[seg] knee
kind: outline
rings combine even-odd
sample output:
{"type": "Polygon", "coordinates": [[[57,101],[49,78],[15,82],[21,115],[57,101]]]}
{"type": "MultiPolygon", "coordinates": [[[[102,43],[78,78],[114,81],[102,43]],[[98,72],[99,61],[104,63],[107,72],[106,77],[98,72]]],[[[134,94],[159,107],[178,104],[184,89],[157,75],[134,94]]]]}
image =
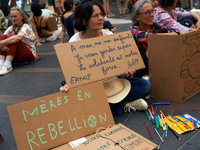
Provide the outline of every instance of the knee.
{"type": "Polygon", "coordinates": [[[143,89],[144,95],[147,95],[145,96],[149,95],[152,89],[152,85],[150,81],[146,80],[144,80],[143,89]]]}

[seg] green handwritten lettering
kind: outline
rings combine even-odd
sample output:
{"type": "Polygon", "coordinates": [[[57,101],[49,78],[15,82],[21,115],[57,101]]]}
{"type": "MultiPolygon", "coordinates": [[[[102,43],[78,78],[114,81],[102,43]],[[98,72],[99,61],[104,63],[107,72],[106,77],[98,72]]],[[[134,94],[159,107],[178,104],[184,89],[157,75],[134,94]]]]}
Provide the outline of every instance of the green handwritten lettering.
{"type": "Polygon", "coordinates": [[[37,115],[39,115],[37,106],[32,113],[30,113],[27,111],[23,109],[22,111],[24,118],[25,123],[27,121],[25,113],[29,114],[29,115],[33,116],[33,115],[36,111],[37,115]]]}
{"type": "Polygon", "coordinates": [[[49,109],[43,110],[46,108],[46,104],[42,104],[41,106],[40,104],[41,112],[44,113],[49,111],[49,109]]]}
{"type": "MultiPolygon", "coordinates": [[[[85,120],[83,119],[84,124],[85,128],[87,128],[85,120]]],[[[83,115],[82,117],[84,117],[83,115]]]]}
{"type": "Polygon", "coordinates": [[[61,129],[64,127],[59,125],[62,123],[63,123],[63,121],[59,121],[61,122],[58,122],[58,128],[61,135],[63,135],[67,133],[67,131],[63,132],[61,132],[61,129]]]}
{"type": "Polygon", "coordinates": [[[68,119],[69,126],[71,131],[75,130],[76,129],[71,127],[70,119],[68,119]]]}
{"type": "Polygon", "coordinates": [[[85,92],[85,100],[87,95],[88,98],[90,98],[90,91],[87,92],[89,93],[85,92]]]}
{"type": "Polygon", "coordinates": [[[40,128],[36,130],[38,131],[37,132],[40,140],[42,144],[44,144],[48,142],[46,141],[42,141],[41,137],[45,135],[45,133],[41,134],[40,135],[39,131],[44,129],[45,128],[40,128]]]}
{"type": "Polygon", "coordinates": [[[68,101],[67,96],[65,96],[64,99],[66,100],[65,103],[65,105],[68,101]]]}
{"type": "Polygon", "coordinates": [[[54,105],[52,100],[49,101],[51,110],[52,112],[54,106],[56,108],[58,107],[54,105]]]}
{"type": "Polygon", "coordinates": [[[40,145],[32,140],[35,138],[35,134],[33,132],[29,131],[27,131],[27,139],[30,146],[31,150],[33,150],[33,147],[31,143],[36,144],[34,145],[40,146],[40,145]],[[30,139],[29,133],[33,135],[33,138],[30,139]]]}
{"type": "Polygon", "coordinates": [[[79,93],[83,92],[82,91],[78,91],[78,98],[79,101],[84,99],[80,98],[81,96],[79,93]]]}
{"type": "Polygon", "coordinates": [[[78,127],[76,120],[76,118],[74,118],[75,124],[77,129],[81,129],[83,127],[78,127]]]}
{"type": "Polygon", "coordinates": [[[101,124],[103,124],[102,118],[106,123],[106,114],[105,112],[105,117],[104,117],[99,114],[99,116],[101,124]]]}
{"type": "Polygon", "coordinates": [[[58,106],[63,104],[62,103],[61,97],[57,97],[57,104],[58,106]]]}
{"type": "Polygon", "coordinates": [[[55,129],[55,125],[53,123],[49,123],[51,124],[48,124],[48,128],[50,133],[51,139],[54,140],[57,136],[57,131],[55,129]],[[52,135],[52,130],[55,134],[55,136],[52,135]],[[53,126],[53,128],[49,127],[52,126],[53,126]]]}

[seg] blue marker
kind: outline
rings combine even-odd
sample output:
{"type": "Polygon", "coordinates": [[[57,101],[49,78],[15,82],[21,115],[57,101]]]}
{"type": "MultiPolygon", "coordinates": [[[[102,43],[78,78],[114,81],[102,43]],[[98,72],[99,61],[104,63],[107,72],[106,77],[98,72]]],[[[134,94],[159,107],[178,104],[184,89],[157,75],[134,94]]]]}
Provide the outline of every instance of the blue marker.
{"type": "Polygon", "coordinates": [[[168,103],[153,103],[150,105],[170,105],[169,101],[168,103]]]}
{"type": "Polygon", "coordinates": [[[166,129],[165,136],[167,137],[168,128],[168,124],[166,124],[166,129]]]}

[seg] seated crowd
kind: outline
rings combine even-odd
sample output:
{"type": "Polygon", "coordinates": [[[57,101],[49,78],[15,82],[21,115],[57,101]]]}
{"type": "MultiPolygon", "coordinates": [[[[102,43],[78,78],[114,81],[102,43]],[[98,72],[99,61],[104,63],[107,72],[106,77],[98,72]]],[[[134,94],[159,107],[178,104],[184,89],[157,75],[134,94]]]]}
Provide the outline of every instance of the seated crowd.
{"type": "MultiPolygon", "coordinates": [[[[61,25],[62,27],[57,30],[52,31],[49,19],[49,16],[55,16],[58,22],[58,16],[56,13],[46,10],[46,6],[43,2],[31,3],[31,10],[34,14],[28,19],[25,14],[20,8],[16,7],[11,8],[10,16],[13,24],[8,27],[2,12],[0,10],[1,28],[2,34],[0,38],[0,75],[6,74],[12,70],[12,62],[22,62],[33,61],[36,57],[36,42],[44,42],[53,41],[61,37],[59,44],[64,43],[64,37],[67,30],[69,37],[69,42],[79,41],[81,40],[109,35],[117,32],[116,28],[106,19],[106,14],[101,4],[94,0],[81,0],[79,4],[75,7],[75,4],[73,0],[64,0],[64,11],[61,17],[61,25]],[[17,48],[22,47],[24,48],[17,48]]],[[[108,82],[112,82],[119,79],[122,82],[130,82],[130,91],[122,98],[118,101],[109,103],[113,115],[121,115],[123,111],[138,110],[146,110],[148,106],[144,98],[149,95],[151,91],[151,83],[141,77],[148,75],[148,41],[147,39],[149,34],[154,34],[165,33],[177,35],[182,33],[195,31],[200,28],[200,19],[199,15],[191,12],[175,10],[177,4],[177,0],[139,0],[132,6],[131,17],[132,24],[129,28],[135,40],[143,60],[146,67],[145,69],[137,70],[128,70],[123,74],[111,79],[107,79],[102,82],[106,85],[108,82]]],[[[61,91],[66,92],[70,89],[65,82],[61,91]]]]}

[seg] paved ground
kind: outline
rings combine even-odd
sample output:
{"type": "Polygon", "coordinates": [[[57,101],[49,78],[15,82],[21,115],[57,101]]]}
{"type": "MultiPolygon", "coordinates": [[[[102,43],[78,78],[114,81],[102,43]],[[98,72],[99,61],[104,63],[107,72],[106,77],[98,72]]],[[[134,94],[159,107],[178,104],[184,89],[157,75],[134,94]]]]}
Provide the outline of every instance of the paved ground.
{"type": "MultiPolygon", "coordinates": [[[[46,43],[39,47],[37,47],[37,52],[42,55],[42,59],[32,64],[19,66],[15,66],[12,72],[4,76],[0,76],[0,133],[3,135],[4,139],[0,144],[0,150],[17,150],[15,141],[11,125],[7,110],[7,106],[39,97],[47,95],[58,92],[60,86],[60,82],[64,79],[53,45],[57,44],[59,41],[58,39],[57,41],[46,43]]],[[[199,137],[200,139],[200,131],[197,130],[180,135],[180,141],[170,132],[168,132],[168,136],[164,137],[164,131],[161,129],[158,130],[161,135],[164,139],[164,143],[161,143],[158,137],[154,131],[155,126],[149,121],[144,111],[140,111],[142,112],[136,111],[138,112],[124,113],[120,116],[114,117],[115,123],[121,123],[150,140],[156,144],[159,145],[158,149],[165,150],[174,150],[178,149],[181,150],[200,150],[199,137]],[[154,139],[151,139],[145,125],[149,125],[150,129],[152,132],[154,139]]],[[[161,106],[157,107],[158,110],[162,110],[166,113],[172,115],[178,115],[187,113],[191,115],[200,120],[200,93],[199,93],[180,104],[171,102],[171,104],[167,106],[161,106]]],[[[108,19],[117,26],[118,32],[127,31],[130,24],[131,26],[130,17],[119,18],[119,13],[116,6],[116,3],[112,3],[111,8],[112,12],[116,14],[116,17],[108,19]]],[[[155,102],[167,102],[164,100],[155,98],[151,98],[148,100],[148,104],[155,102]]],[[[67,41],[67,38],[64,39],[67,41]]]]}

